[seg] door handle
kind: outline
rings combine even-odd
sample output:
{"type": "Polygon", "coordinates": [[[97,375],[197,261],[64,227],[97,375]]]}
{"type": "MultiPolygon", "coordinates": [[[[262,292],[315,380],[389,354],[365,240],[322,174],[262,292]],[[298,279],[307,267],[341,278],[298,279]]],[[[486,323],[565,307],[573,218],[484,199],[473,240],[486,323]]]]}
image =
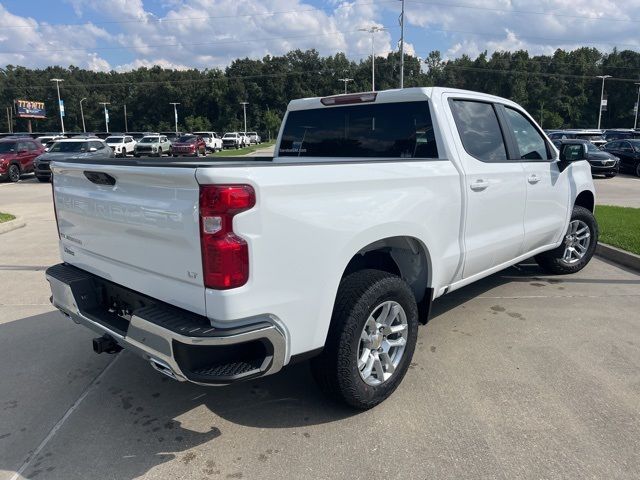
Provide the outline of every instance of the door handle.
{"type": "Polygon", "coordinates": [[[530,184],[535,184],[539,182],[540,181],[540,177],[539,176],[535,174],[531,174],[527,179],[530,184]]]}
{"type": "Polygon", "coordinates": [[[470,188],[474,191],[482,191],[486,189],[489,185],[489,182],[485,180],[479,179],[470,185],[470,188]]]}

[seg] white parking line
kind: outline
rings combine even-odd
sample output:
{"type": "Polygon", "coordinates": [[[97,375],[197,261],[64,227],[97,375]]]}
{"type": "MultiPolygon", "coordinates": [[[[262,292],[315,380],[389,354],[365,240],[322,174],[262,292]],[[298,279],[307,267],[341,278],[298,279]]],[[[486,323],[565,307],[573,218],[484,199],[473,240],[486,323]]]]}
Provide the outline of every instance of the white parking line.
{"type": "Polygon", "coordinates": [[[26,460],[11,478],[10,480],[18,480],[22,478],[22,474],[30,465],[33,461],[40,453],[72,414],[80,405],[86,397],[96,386],[99,382],[116,362],[119,356],[116,356],[113,361],[106,366],[100,374],[96,376],[74,403],[65,413],[61,419],[56,423],[36,449],[26,460]]]}

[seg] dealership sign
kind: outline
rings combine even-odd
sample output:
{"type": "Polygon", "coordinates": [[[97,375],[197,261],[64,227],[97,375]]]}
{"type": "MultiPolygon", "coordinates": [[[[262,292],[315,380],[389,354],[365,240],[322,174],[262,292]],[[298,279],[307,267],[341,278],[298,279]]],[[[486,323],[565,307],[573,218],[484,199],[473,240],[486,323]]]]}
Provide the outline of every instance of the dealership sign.
{"type": "Polygon", "coordinates": [[[46,118],[45,106],[44,102],[40,102],[28,100],[17,100],[15,101],[17,113],[17,117],[22,118],[31,118],[42,119],[46,118]]]}

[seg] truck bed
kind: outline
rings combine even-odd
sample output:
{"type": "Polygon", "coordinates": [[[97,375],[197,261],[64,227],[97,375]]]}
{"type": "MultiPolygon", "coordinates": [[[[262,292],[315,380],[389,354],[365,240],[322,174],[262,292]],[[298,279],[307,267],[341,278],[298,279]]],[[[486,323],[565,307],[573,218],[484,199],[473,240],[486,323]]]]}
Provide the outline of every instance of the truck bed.
{"type": "Polygon", "coordinates": [[[213,158],[169,157],[145,157],[120,159],[122,158],[96,159],[87,158],[83,159],[73,158],[61,160],[59,159],[55,160],[56,163],[67,163],[76,164],[99,165],[132,166],[167,167],[192,168],[222,166],[227,167],[248,166],[273,162],[273,157],[257,157],[217,157],[213,158]]]}

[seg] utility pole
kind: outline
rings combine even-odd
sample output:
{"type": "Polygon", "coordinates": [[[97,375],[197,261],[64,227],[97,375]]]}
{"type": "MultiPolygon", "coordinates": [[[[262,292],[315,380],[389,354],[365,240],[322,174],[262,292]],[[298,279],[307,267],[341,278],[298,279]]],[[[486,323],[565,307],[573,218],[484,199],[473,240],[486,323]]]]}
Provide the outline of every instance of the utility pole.
{"type": "Polygon", "coordinates": [[[177,135],[178,131],[178,120],[177,105],[180,105],[180,103],[176,102],[169,102],[174,106],[174,110],[175,128],[175,132],[177,135]]]}
{"type": "Polygon", "coordinates": [[[86,133],[86,129],[84,116],[83,109],[83,104],[82,106],[83,101],[87,100],[87,98],[82,98],[79,103],[80,103],[81,116],[83,128],[83,132],[86,133]]]}
{"type": "Polygon", "coordinates": [[[244,123],[244,132],[246,135],[247,130],[246,109],[246,107],[249,103],[245,101],[246,102],[240,102],[241,105],[243,105],[244,123]]]}
{"type": "Polygon", "coordinates": [[[103,105],[104,109],[105,122],[106,128],[106,132],[109,133],[109,117],[107,107],[107,105],[110,105],[110,102],[97,102],[102,105],[103,105]]]}
{"type": "Polygon", "coordinates": [[[543,121],[544,103],[544,102],[545,101],[542,101],[540,109],[540,122],[539,124],[542,129],[543,121]]]}
{"type": "Polygon", "coordinates": [[[367,32],[371,34],[372,50],[372,91],[375,91],[375,43],[374,41],[375,37],[375,33],[377,33],[386,30],[382,27],[376,26],[372,26],[368,28],[360,28],[359,31],[367,32]]]}
{"type": "Polygon", "coordinates": [[[400,27],[401,27],[400,46],[400,89],[404,89],[404,11],[405,1],[401,0],[401,4],[400,27]]]}
{"type": "Polygon", "coordinates": [[[635,129],[637,128],[638,115],[638,111],[640,108],[640,82],[635,82],[635,85],[638,85],[638,93],[635,111],[634,130],[635,129]]]}
{"type": "Polygon", "coordinates": [[[344,93],[347,94],[347,86],[348,82],[355,80],[351,78],[340,78],[339,81],[344,82],[344,93]]]}
{"type": "Polygon", "coordinates": [[[602,85],[601,92],[599,109],[598,122],[597,129],[601,129],[601,122],[602,110],[604,94],[604,85],[605,81],[607,78],[611,78],[611,75],[602,75],[600,76],[596,76],[596,78],[598,78],[602,79],[602,85]]]}
{"type": "Polygon", "coordinates": [[[126,104],[124,104],[124,117],[125,129],[125,133],[128,133],[127,116],[127,111],[126,104]]]}
{"type": "Polygon", "coordinates": [[[7,120],[8,124],[8,133],[12,133],[12,123],[10,115],[10,107],[6,107],[7,120]]]}
{"type": "Polygon", "coordinates": [[[59,107],[59,111],[61,126],[61,131],[64,136],[65,131],[63,118],[64,116],[64,106],[63,102],[60,97],[59,83],[65,80],[57,78],[52,78],[54,79],[50,79],[50,81],[56,82],[57,94],[59,107]]]}

